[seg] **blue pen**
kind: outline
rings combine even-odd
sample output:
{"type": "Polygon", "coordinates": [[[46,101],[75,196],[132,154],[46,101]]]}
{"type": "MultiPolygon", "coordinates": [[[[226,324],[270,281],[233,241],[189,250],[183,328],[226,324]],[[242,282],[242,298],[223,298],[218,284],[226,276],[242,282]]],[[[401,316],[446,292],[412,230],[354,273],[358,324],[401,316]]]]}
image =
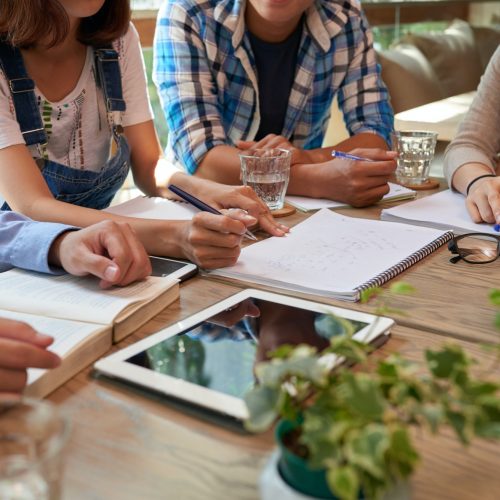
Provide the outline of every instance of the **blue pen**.
{"type": "Polygon", "coordinates": [[[350,154],[344,152],[333,150],[330,155],[334,158],[339,158],[351,160],[362,161],[367,161],[371,162],[375,161],[375,160],[350,154]]]}
{"type": "Polygon", "coordinates": [[[500,224],[495,224],[493,227],[494,231],[499,232],[500,232],[500,224]]]}
{"type": "MultiPolygon", "coordinates": [[[[223,215],[220,211],[214,208],[176,186],[172,184],[168,185],[168,189],[177,195],[185,201],[190,204],[202,211],[203,211],[218,215],[223,215]]],[[[258,239],[247,229],[245,230],[244,236],[252,240],[257,241],[258,239]]]]}

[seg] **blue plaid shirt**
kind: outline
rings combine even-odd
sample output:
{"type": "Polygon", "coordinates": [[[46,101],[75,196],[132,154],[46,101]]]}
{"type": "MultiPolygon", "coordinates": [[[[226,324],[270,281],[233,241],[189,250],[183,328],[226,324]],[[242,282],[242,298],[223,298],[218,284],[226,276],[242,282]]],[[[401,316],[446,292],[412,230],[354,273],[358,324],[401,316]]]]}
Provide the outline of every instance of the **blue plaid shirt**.
{"type": "MultiPolygon", "coordinates": [[[[244,13],[246,0],[166,0],[160,9],[155,36],[154,77],[170,131],[166,153],[168,158],[193,173],[207,152],[217,145],[233,145],[239,140],[253,140],[259,128],[260,120],[257,77],[255,63],[245,26],[244,13]]],[[[317,0],[306,12],[305,24],[297,57],[297,70],[290,97],[282,134],[296,146],[305,149],[320,148],[329,122],[331,103],[336,93],[349,133],[371,132],[381,135],[388,143],[393,124],[393,113],[388,101],[388,93],[380,77],[380,70],[372,43],[372,35],[360,6],[356,0],[317,0]]]]}

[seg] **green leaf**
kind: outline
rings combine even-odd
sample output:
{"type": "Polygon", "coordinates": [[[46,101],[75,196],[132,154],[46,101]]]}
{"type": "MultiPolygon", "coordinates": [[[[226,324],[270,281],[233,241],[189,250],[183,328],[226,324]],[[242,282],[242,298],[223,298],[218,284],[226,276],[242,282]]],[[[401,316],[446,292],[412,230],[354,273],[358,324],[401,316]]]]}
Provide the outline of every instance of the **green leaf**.
{"type": "Polygon", "coordinates": [[[370,349],[369,344],[362,343],[351,338],[343,336],[338,337],[331,338],[331,347],[329,350],[333,353],[344,358],[349,361],[357,363],[364,361],[366,358],[366,354],[370,349]]]}
{"type": "Polygon", "coordinates": [[[488,439],[500,439],[500,422],[485,422],[477,425],[475,430],[478,436],[488,439]]]}
{"type": "Polygon", "coordinates": [[[430,370],[435,377],[440,378],[450,378],[452,374],[460,368],[466,367],[468,365],[468,361],[464,352],[461,347],[454,345],[449,345],[438,351],[426,350],[425,356],[430,370]]]}
{"type": "Polygon", "coordinates": [[[500,307],[500,289],[492,289],[489,294],[489,299],[492,304],[496,306],[500,307]]]}
{"type": "Polygon", "coordinates": [[[379,287],[371,287],[367,289],[362,291],[360,295],[360,302],[363,303],[367,303],[368,301],[382,293],[382,289],[379,287]]]}
{"type": "Polygon", "coordinates": [[[494,324],[497,329],[500,329],[500,312],[495,315],[494,324]]]}
{"type": "Polygon", "coordinates": [[[274,422],[277,416],[277,411],[278,401],[280,397],[280,391],[277,389],[272,389],[268,387],[257,386],[247,393],[244,399],[249,412],[249,417],[245,423],[245,427],[252,432],[259,432],[267,430],[274,422]]]}
{"type": "Polygon", "coordinates": [[[344,500],[356,500],[358,497],[360,485],[358,475],[353,467],[347,465],[345,466],[337,467],[327,470],[326,478],[330,489],[334,494],[344,500]]]}
{"type": "Polygon", "coordinates": [[[389,438],[387,434],[387,427],[377,424],[370,424],[364,428],[361,432],[355,432],[351,433],[351,439],[346,442],[346,454],[350,465],[358,467],[379,480],[385,481],[386,477],[384,455],[389,446],[389,438]]]}
{"type": "Polygon", "coordinates": [[[430,427],[432,432],[435,433],[437,432],[440,425],[444,419],[444,415],[443,411],[441,407],[436,405],[426,405],[421,408],[421,414],[426,420],[430,427]]]}
{"type": "Polygon", "coordinates": [[[412,473],[419,460],[419,456],[412,443],[409,434],[408,429],[402,427],[398,427],[393,430],[390,436],[390,447],[387,454],[394,460],[401,476],[406,477],[412,473]]]}
{"type": "Polygon", "coordinates": [[[415,292],[415,288],[410,284],[406,282],[400,281],[392,284],[389,288],[390,292],[394,294],[403,295],[409,295],[414,293],[415,292]]]}
{"type": "Polygon", "coordinates": [[[464,415],[460,413],[452,411],[447,411],[446,416],[451,426],[455,431],[457,435],[463,444],[468,444],[470,439],[469,438],[470,432],[467,428],[467,421],[464,415]]]}
{"type": "Polygon", "coordinates": [[[376,380],[370,375],[359,373],[346,372],[344,376],[344,381],[339,388],[339,395],[348,407],[354,412],[367,419],[373,420],[381,418],[385,408],[385,401],[376,380]]]}

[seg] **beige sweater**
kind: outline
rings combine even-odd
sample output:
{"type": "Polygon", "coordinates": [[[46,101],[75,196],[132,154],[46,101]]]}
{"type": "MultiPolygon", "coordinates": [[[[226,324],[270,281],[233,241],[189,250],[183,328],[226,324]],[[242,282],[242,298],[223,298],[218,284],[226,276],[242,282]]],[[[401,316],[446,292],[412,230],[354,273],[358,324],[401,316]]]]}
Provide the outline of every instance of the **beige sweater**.
{"type": "Polygon", "coordinates": [[[500,45],[493,55],[478,87],[477,94],[469,110],[459,128],[457,135],[447,148],[444,161],[444,173],[449,185],[451,186],[451,180],[456,170],[466,163],[477,162],[490,167],[493,173],[500,174],[499,170],[498,156],[500,152],[500,45]]]}

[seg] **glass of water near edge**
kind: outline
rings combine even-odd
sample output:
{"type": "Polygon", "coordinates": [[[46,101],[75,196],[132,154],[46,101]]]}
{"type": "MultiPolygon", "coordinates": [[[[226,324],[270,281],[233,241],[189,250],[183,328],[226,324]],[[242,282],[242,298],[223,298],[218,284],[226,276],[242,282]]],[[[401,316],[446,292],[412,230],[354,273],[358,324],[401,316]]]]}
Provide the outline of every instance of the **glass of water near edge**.
{"type": "Polygon", "coordinates": [[[395,131],[392,135],[392,149],[398,153],[397,162],[396,177],[398,182],[405,185],[419,185],[428,181],[430,168],[434,156],[438,133],[429,131],[411,130],[405,131],[395,131]]]}
{"type": "Polygon", "coordinates": [[[245,153],[240,154],[242,184],[252,187],[260,198],[265,202],[271,211],[283,208],[285,196],[289,181],[290,174],[291,154],[289,150],[278,148],[271,149],[255,149],[245,153]]]}
{"type": "Polygon", "coordinates": [[[25,398],[21,399],[0,400],[0,500],[57,500],[61,498],[61,491],[64,451],[70,432],[70,423],[68,417],[59,411],[57,407],[46,401],[25,398]]]}

